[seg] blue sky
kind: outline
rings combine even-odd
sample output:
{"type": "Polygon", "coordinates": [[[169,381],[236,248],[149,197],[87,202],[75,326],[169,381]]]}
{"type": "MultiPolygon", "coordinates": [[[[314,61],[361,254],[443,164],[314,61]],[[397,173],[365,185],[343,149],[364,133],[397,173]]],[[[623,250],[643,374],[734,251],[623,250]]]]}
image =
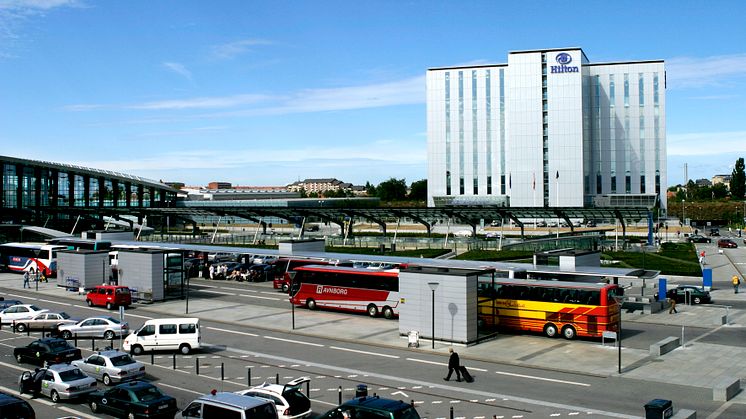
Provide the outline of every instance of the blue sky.
{"type": "Polygon", "coordinates": [[[668,184],[681,183],[686,162],[692,179],[730,172],[737,157],[746,156],[746,24],[746,1],[670,2],[408,1],[164,1],[0,0],[0,155],[65,162],[198,186],[217,179],[243,185],[284,185],[303,178],[332,177],[357,184],[378,183],[391,177],[406,179],[407,183],[426,178],[426,134],[425,73],[427,68],[465,64],[505,63],[511,50],[581,46],[592,62],[665,59],[667,67],[668,184]]]}

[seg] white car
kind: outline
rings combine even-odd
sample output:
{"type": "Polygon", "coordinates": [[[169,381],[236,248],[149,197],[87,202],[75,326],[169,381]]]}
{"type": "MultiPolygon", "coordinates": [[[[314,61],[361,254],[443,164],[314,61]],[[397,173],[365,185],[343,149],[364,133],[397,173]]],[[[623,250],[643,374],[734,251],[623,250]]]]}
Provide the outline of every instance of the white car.
{"type": "Polygon", "coordinates": [[[112,339],[117,336],[126,336],[129,332],[129,327],[127,323],[122,323],[118,320],[112,317],[91,317],[74,324],[62,325],[58,327],[60,335],[65,339],[70,339],[74,336],[83,337],[102,337],[105,339],[112,339]]]}
{"type": "Polygon", "coordinates": [[[48,309],[43,309],[31,304],[21,304],[12,306],[0,311],[0,322],[3,324],[10,324],[14,321],[29,319],[38,314],[49,311],[48,309]]]}
{"type": "Polygon", "coordinates": [[[307,417],[311,414],[311,401],[301,390],[302,385],[309,382],[311,378],[305,377],[300,377],[284,385],[264,383],[258,386],[246,390],[236,391],[237,394],[245,395],[273,401],[275,404],[278,419],[299,419],[307,417]]]}

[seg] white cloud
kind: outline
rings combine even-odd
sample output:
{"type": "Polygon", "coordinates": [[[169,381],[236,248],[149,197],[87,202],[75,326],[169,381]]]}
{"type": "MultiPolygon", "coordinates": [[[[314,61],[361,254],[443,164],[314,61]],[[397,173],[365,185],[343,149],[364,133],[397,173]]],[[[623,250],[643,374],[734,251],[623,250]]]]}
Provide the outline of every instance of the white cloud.
{"type": "Polygon", "coordinates": [[[227,108],[257,103],[267,100],[269,96],[254,94],[239,95],[218,97],[205,97],[147,102],[143,103],[123,106],[124,108],[150,110],[170,110],[227,108]]]}
{"type": "Polygon", "coordinates": [[[72,6],[80,5],[80,2],[76,0],[2,0],[0,3],[0,9],[13,10],[21,12],[30,12],[42,10],[48,10],[59,7],[72,6]]]}
{"type": "Polygon", "coordinates": [[[245,39],[220,45],[212,46],[212,53],[216,58],[225,59],[230,59],[249,51],[252,47],[264,45],[272,45],[271,41],[260,39],[245,39]]]}
{"type": "Polygon", "coordinates": [[[180,75],[190,81],[192,81],[192,73],[183,65],[179,63],[173,62],[165,62],[161,64],[167,69],[180,75]]]}
{"type": "Polygon", "coordinates": [[[667,147],[669,156],[691,156],[712,155],[735,152],[746,152],[746,131],[735,131],[731,132],[692,133],[676,134],[669,134],[667,137],[667,147]]]}
{"type": "Polygon", "coordinates": [[[675,57],[666,60],[667,79],[671,88],[693,88],[709,86],[719,86],[727,84],[729,78],[746,76],[746,53],[740,53],[736,54],[724,55],[705,57],[675,57]]]}

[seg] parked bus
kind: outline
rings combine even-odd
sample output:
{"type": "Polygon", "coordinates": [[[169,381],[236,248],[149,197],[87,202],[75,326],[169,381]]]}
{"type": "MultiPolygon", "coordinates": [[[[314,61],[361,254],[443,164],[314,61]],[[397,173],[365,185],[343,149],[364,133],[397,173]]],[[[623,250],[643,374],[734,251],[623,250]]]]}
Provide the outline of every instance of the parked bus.
{"type": "Polygon", "coordinates": [[[9,270],[16,272],[43,273],[46,277],[56,276],[57,260],[57,250],[65,250],[65,246],[40,243],[7,243],[0,245],[0,254],[5,262],[9,270]]]}
{"type": "Polygon", "coordinates": [[[551,281],[531,281],[503,279],[485,280],[480,279],[478,293],[478,320],[483,327],[513,330],[542,332],[549,337],[555,337],[560,334],[567,339],[578,337],[601,337],[604,331],[617,331],[620,313],[620,307],[614,297],[623,295],[623,291],[617,284],[606,284],[551,281]]]}
{"type": "Polygon", "coordinates": [[[322,265],[308,265],[295,268],[295,274],[293,278],[290,293],[290,303],[299,306],[304,306],[312,310],[319,308],[328,308],[352,312],[368,313],[371,317],[375,317],[382,313],[385,318],[392,319],[398,316],[399,293],[398,272],[338,266],[322,265]]]}
{"type": "Polygon", "coordinates": [[[62,245],[66,246],[68,250],[111,250],[112,246],[111,242],[98,240],[77,238],[75,237],[65,237],[61,238],[56,238],[47,240],[47,243],[57,245],[62,245]]]}

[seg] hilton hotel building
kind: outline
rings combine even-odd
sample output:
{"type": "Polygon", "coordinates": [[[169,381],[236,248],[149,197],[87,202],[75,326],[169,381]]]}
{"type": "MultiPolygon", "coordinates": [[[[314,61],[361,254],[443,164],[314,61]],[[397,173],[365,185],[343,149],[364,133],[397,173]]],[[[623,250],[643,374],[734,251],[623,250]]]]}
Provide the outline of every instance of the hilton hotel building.
{"type": "Polygon", "coordinates": [[[491,205],[529,207],[653,206],[657,198],[664,212],[666,207],[665,69],[663,60],[601,63],[591,63],[580,48],[510,51],[506,64],[435,68],[427,70],[428,188],[428,205],[491,205]]]}

